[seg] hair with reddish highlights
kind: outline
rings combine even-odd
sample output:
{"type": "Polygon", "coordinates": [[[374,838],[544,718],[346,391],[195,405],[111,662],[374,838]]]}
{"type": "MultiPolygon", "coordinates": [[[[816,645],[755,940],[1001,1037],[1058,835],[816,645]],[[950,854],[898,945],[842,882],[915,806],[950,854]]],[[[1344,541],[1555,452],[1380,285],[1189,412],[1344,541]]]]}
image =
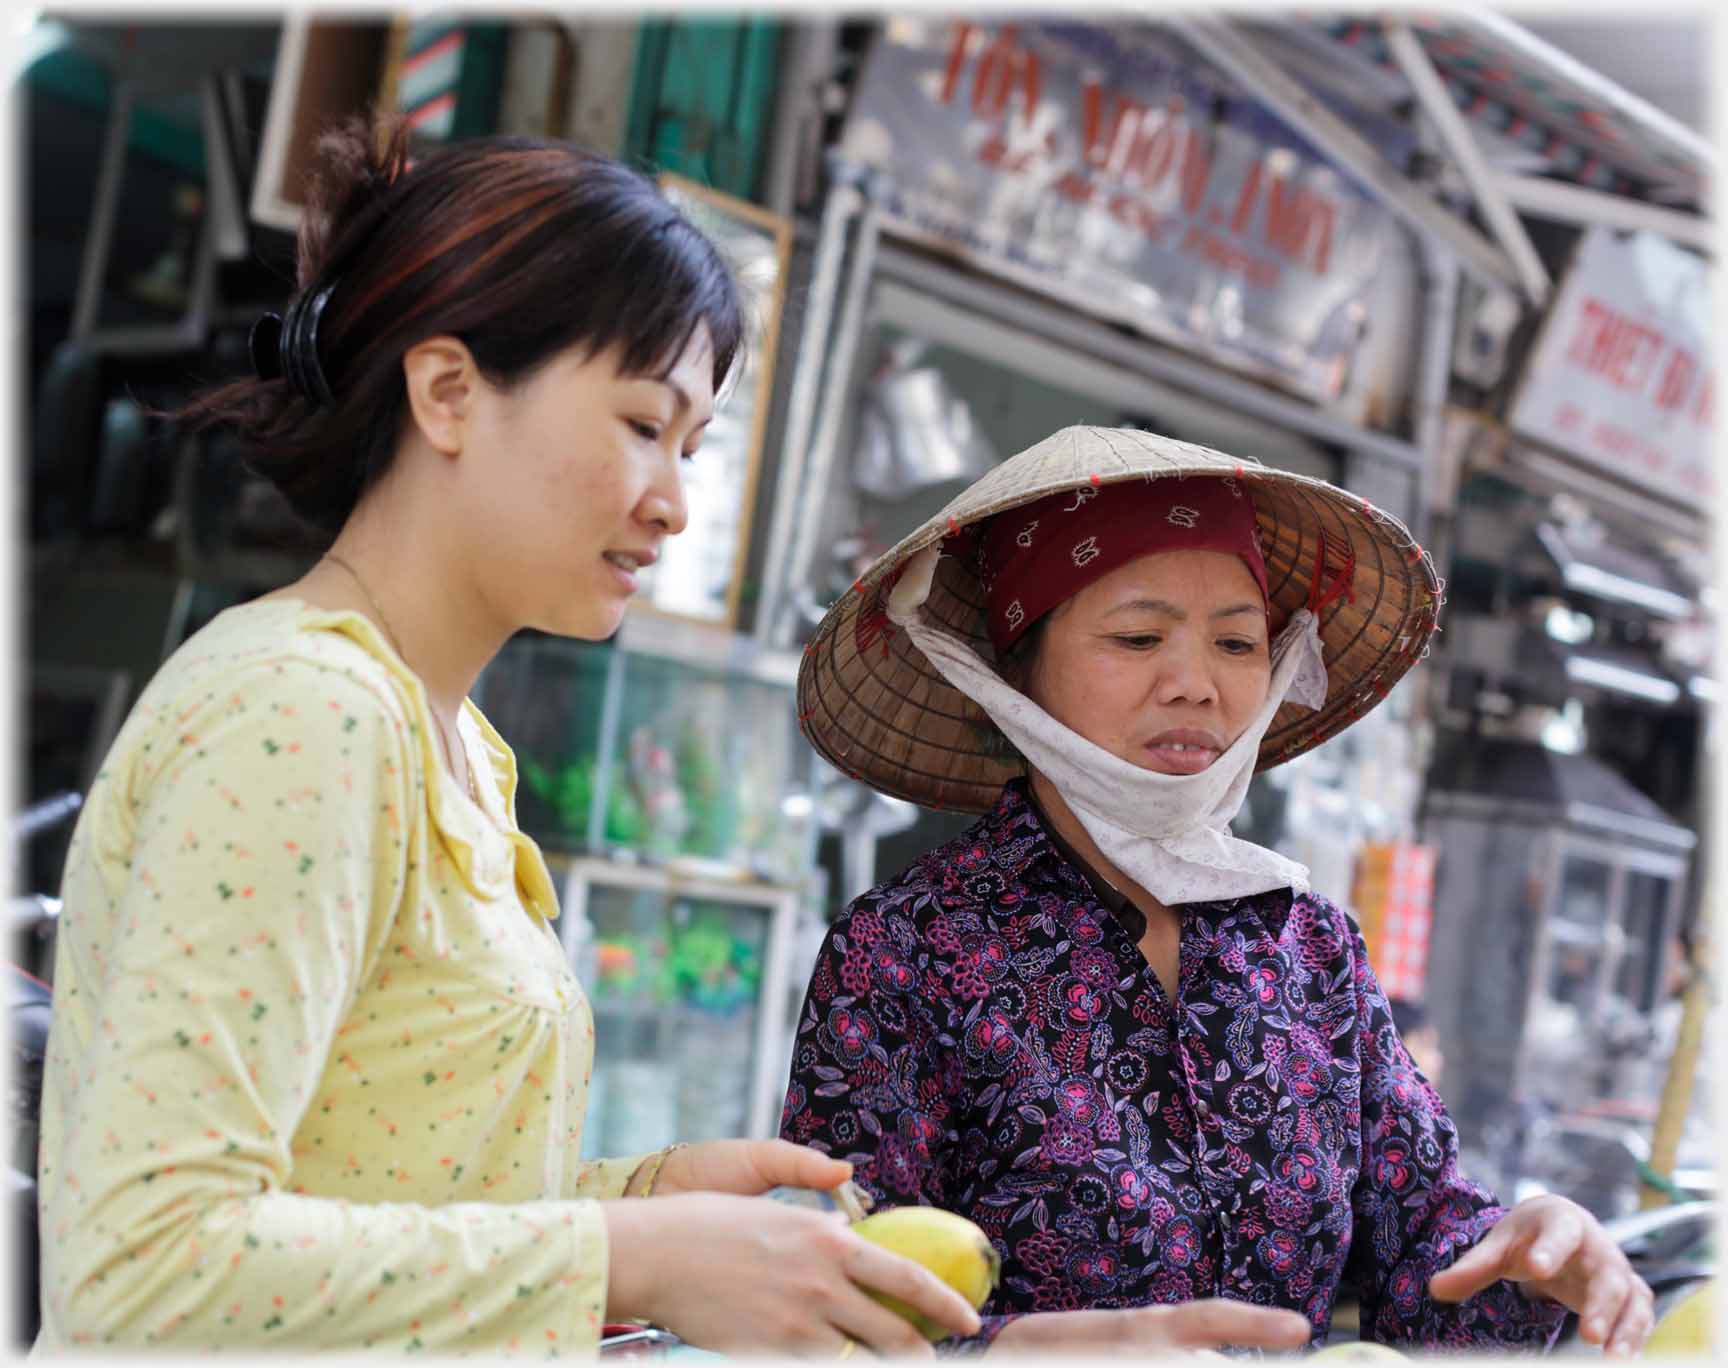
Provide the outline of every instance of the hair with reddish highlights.
{"type": "Polygon", "coordinates": [[[642,173],[571,143],[522,136],[465,140],[410,163],[404,122],[351,119],[319,139],[323,170],[313,178],[298,238],[297,285],[301,294],[334,285],[318,326],[318,358],[336,398],[331,406],[312,406],[282,378],[239,380],[198,397],[181,414],[198,428],[220,423],[235,429],[254,468],[275,484],[310,527],[331,537],[391,464],[407,409],[402,360],[409,348],[434,335],[453,335],[466,345],[491,384],[512,388],[573,345],[595,354],[617,347],[625,374],[665,376],[703,326],[713,346],[713,383],[717,393],[744,345],[743,307],[733,274],[712,243],[642,173]]]}

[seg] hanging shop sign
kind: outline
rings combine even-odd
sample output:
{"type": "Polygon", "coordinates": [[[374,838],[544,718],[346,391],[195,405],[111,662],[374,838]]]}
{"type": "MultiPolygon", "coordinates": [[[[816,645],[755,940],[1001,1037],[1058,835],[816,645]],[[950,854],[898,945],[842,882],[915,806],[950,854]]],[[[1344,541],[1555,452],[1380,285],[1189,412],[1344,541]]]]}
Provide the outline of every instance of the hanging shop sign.
{"type": "Polygon", "coordinates": [[[889,19],[862,74],[841,145],[850,159],[887,173],[885,216],[892,231],[957,252],[975,266],[1309,397],[1325,401],[1340,395],[1367,330],[1371,291],[1386,254],[1405,249],[1391,216],[1289,127],[1204,65],[1175,38],[1144,27],[1131,33],[1075,24],[981,24],[932,18],[889,19]]]}
{"type": "Polygon", "coordinates": [[[1710,267],[1703,258],[1651,233],[1622,234],[1598,226],[1584,236],[1533,347],[1509,414],[1508,425],[1515,431],[1668,497],[1699,504],[1713,497],[1711,422],[1714,371],[1710,350],[1710,267]]]}

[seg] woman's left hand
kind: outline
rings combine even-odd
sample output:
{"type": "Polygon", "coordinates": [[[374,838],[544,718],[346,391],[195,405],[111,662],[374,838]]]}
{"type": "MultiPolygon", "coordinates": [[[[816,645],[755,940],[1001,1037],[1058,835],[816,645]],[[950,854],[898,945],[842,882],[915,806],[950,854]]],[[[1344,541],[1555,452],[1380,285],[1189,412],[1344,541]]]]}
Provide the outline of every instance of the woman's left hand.
{"type": "Polygon", "coordinates": [[[1651,1332],[1654,1321],[1653,1295],[1598,1220],[1575,1202],[1555,1194],[1530,1198],[1510,1209],[1477,1245],[1430,1281],[1430,1293],[1440,1301],[1462,1301],[1501,1279],[1518,1282],[1526,1295],[1554,1299],[1579,1315],[1581,1338],[1617,1356],[1638,1354],[1651,1332]]]}
{"type": "Polygon", "coordinates": [[[669,1153],[654,1184],[654,1194],[706,1191],[752,1196],[783,1186],[829,1190],[852,1177],[852,1164],[828,1157],[811,1148],[780,1140],[730,1139],[695,1143],[669,1153]]]}

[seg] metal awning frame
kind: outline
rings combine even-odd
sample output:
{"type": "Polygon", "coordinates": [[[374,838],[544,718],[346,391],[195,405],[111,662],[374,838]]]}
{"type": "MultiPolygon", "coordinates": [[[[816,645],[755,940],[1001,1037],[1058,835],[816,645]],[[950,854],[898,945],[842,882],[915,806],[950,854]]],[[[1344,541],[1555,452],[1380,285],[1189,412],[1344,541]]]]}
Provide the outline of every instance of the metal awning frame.
{"type": "MultiPolygon", "coordinates": [[[[1512,175],[1493,169],[1411,23],[1392,14],[1379,21],[1388,46],[1417,104],[1454,167],[1462,174],[1476,208],[1493,236],[1487,237],[1433,196],[1298,81],[1242,25],[1225,16],[1192,14],[1159,19],[1226,73],[1243,84],[1302,135],[1380,196],[1385,206],[1412,229],[1450,252],[1464,269],[1492,286],[1515,290],[1535,309],[1544,306],[1554,286],[1518,216],[1518,209],[1575,223],[1655,231],[1697,250],[1713,251],[1711,223],[1705,218],[1544,177],[1512,175]]],[[[1623,117],[1648,128],[1713,168],[1714,158],[1708,145],[1644,102],[1504,18],[1471,13],[1471,22],[1533,62],[1578,80],[1587,76],[1593,89],[1623,117]]]]}
{"type": "Polygon", "coordinates": [[[1482,214],[1497,243],[1510,262],[1523,293],[1535,307],[1543,306],[1552,291],[1552,282],[1525,229],[1504,194],[1492,180],[1489,167],[1465,121],[1447,94],[1441,78],[1410,26],[1401,19],[1389,19],[1384,30],[1390,50],[1451,157],[1463,175],[1482,214]]]}
{"type": "Polygon", "coordinates": [[[1227,73],[1300,133],[1377,194],[1388,209],[1424,237],[1437,240],[1471,273],[1497,286],[1521,290],[1524,284],[1508,254],[1438,202],[1343,119],[1331,111],[1259,47],[1252,37],[1227,18],[1209,15],[1165,16],[1159,21],[1227,73]]]}

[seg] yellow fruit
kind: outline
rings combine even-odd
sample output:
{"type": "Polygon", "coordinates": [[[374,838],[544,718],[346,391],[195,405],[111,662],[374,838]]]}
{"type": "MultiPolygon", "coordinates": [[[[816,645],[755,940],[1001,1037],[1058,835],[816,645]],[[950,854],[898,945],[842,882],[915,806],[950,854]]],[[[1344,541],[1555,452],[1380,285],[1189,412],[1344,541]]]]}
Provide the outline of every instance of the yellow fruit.
{"type": "Polygon", "coordinates": [[[1406,1356],[1388,1346],[1372,1342],[1356,1341],[1328,1345],[1309,1356],[1310,1360],[1327,1359],[1338,1364],[1350,1364],[1401,1363],[1406,1356]]]}
{"type": "Polygon", "coordinates": [[[1662,1316],[1646,1344],[1645,1353],[1654,1356],[1690,1357],[1711,1357],[1715,1342],[1715,1282],[1710,1280],[1684,1296],[1662,1316]]]}
{"type": "MultiPolygon", "coordinates": [[[[1001,1260],[986,1236],[973,1222],[956,1214],[926,1206],[905,1206],[877,1212],[853,1223],[851,1228],[866,1239],[917,1262],[958,1293],[976,1310],[982,1306],[998,1282],[1001,1260]]],[[[939,1341],[951,1333],[893,1297],[880,1293],[871,1293],[878,1301],[911,1322],[928,1340],[939,1341]]]]}

